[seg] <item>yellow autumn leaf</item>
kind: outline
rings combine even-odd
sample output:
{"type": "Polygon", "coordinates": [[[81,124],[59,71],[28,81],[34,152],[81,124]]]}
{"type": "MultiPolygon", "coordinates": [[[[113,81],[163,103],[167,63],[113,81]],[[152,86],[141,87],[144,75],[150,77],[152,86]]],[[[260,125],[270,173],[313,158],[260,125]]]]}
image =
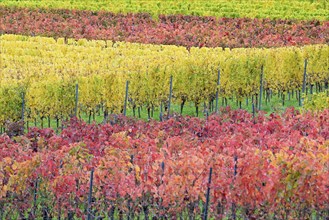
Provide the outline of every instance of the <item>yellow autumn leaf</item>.
{"type": "Polygon", "coordinates": [[[141,180],[140,173],[140,167],[137,165],[135,165],[135,177],[137,181],[140,181],[141,180]]]}
{"type": "Polygon", "coordinates": [[[12,169],[15,170],[18,168],[17,163],[15,161],[13,165],[12,164],[12,169]]]}
{"type": "Polygon", "coordinates": [[[6,157],[2,160],[7,164],[10,164],[12,160],[10,157],[6,157]]]}
{"type": "Polygon", "coordinates": [[[140,173],[140,167],[137,165],[135,165],[135,171],[136,173],[140,173]]]}

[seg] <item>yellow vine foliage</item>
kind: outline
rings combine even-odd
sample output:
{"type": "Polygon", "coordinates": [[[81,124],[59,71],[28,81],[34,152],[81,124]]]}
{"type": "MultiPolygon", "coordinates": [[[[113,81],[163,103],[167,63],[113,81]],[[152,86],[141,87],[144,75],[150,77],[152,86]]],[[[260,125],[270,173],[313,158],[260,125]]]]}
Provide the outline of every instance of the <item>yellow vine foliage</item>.
{"type": "Polygon", "coordinates": [[[320,111],[325,109],[329,107],[329,91],[324,91],[326,92],[322,92],[314,94],[311,97],[307,96],[304,101],[304,108],[305,110],[316,111],[320,111]]]}
{"type": "Polygon", "coordinates": [[[200,16],[233,17],[265,18],[278,19],[322,20],[329,20],[329,12],[327,0],[306,1],[296,0],[269,0],[265,1],[261,0],[209,0],[205,1],[201,0],[144,0],[104,0],[100,1],[90,0],[72,0],[68,1],[48,0],[43,1],[35,0],[13,1],[15,0],[1,0],[0,6],[34,8],[72,9],[98,11],[110,11],[114,13],[150,13],[155,20],[160,14],[178,14],[200,16]]]}
{"type": "Polygon", "coordinates": [[[20,117],[22,97],[24,92],[29,117],[54,117],[61,118],[66,117],[73,113],[75,98],[75,85],[79,83],[79,109],[86,112],[96,112],[97,105],[102,104],[111,112],[117,113],[121,112],[123,107],[126,81],[129,81],[129,96],[134,106],[145,105],[149,107],[159,106],[161,101],[166,101],[169,93],[169,78],[173,75],[173,92],[174,102],[191,101],[198,105],[203,102],[212,100],[216,94],[217,70],[221,72],[220,96],[229,97],[233,95],[240,99],[244,97],[259,93],[259,87],[261,66],[264,65],[264,89],[271,89],[275,91],[285,91],[293,89],[301,89],[304,65],[304,59],[308,59],[308,82],[312,84],[327,82],[329,78],[329,45],[315,45],[300,47],[291,47],[267,49],[243,48],[232,49],[214,48],[192,48],[188,50],[184,47],[169,45],[153,45],[133,43],[92,40],[57,39],[42,37],[32,37],[17,35],[1,35],[0,40],[1,56],[0,69],[0,125],[7,119],[15,120],[20,117]]]}

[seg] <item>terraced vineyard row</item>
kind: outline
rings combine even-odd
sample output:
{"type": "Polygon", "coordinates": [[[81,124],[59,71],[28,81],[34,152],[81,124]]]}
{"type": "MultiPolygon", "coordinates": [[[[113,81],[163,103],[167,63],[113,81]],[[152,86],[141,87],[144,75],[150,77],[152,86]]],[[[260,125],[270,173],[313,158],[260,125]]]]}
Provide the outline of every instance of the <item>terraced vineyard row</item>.
{"type": "Polygon", "coordinates": [[[235,218],[261,218],[268,219],[274,216],[280,219],[326,219],[328,207],[328,181],[329,114],[328,110],[315,114],[301,114],[290,108],[282,116],[273,114],[268,118],[260,115],[253,119],[252,115],[244,111],[231,111],[227,109],[218,115],[209,117],[208,121],[195,118],[173,118],[164,122],[143,122],[120,117],[111,125],[90,125],[72,120],[59,137],[50,129],[32,129],[27,135],[10,139],[6,136],[0,136],[0,184],[0,217],[7,219],[15,215],[18,219],[27,218],[85,218],[92,216],[113,219],[130,218],[157,219],[166,218],[171,219],[204,218],[206,208],[206,193],[209,186],[209,208],[207,214],[210,219],[235,218]],[[210,184],[208,184],[209,175],[213,175],[210,184]],[[93,169],[93,181],[89,180],[93,169]],[[211,167],[213,174],[208,174],[211,167]]]}
{"type": "Polygon", "coordinates": [[[205,101],[208,102],[214,99],[217,87],[217,73],[220,69],[220,79],[219,96],[224,97],[236,96],[239,100],[259,94],[261,68],[262,64],[264,71],[263,81],[264,91],[283,92],[295,90],[300,90],[303,82],[304,60],[308,58],[307,75],[307,85],[321,85],[322,89],[328,88],[329,72],[329,45],[323,45],[270,49],[235,49],[231,50],[219,48],[192,48],[188,51],[185,47],[125,43],[123,42],[75,40],[69,39],[66,45],[63,38],[56,41],[52,38],[32,37],[13,35],[2,35],[1,40],[1,67],[0,80],[1,102],[4,107],[0,110],[2,124],[7,119],[16,119],[20,114],[22,98],[22,93],[25,93],[26,106],[29,110],[31,118],[49,116],[53,117],[66,116],[72,113],[75,97],[75,84],[79,83],[79,103],[84,111],[94,110],[99,104],[103,103],[109,112],[122,112],[126,80],[130,81],[129,96],[131,103],[137,107],[143,105],[150,107],[160,106],[161,102],[166,102],[168,97],[169,79],[173,75],[173,95],[177,103],[189,101],[198,106],[205,101]]]}
{"type": "Polygon", "coordinates": [[[4,0],[0,2],[0,6],[18,7],[43,8],[72,9],[98,11],[102,10],[117,13],[148,13],[156,17],[161,14],[177,14],[201,16],[230,17],[236,18],[237,17],[262,18],[281,19],[318,20],[329,20],[329,4],[327,0],[318,0],[314,1],[304,0],[269,0],[265,1],[259,0],[232,0],[228,1],[224,0],[200,0],[196,1],[182,0],[106,0],[100,1],[78,0],[65,1],[51,0],[42,1],[34,0],[15,1],[11,0],[4,0]]]}
{"type": "Polygon", "coordinates": [[[57,38],[62,37],[79,39],[83,38],[143,43],[160,44],[168,44],[189,47],[227,47],[231,48],[242,47],[264,47],[301,46],[311,44],[329,44],[329,21],[322,22],[316,21],[274,20],[266,19],[251,19],[241,18],[235,19],[208,17],[186,16],[178,15],[170,16],[160,15],[158,21],[153,20],[148,14],[131,14],[125,15],[108,12],[74,11],[65,10],[15,9],[0,7],[0,33],[7,34],[18,34],[44,36],[57,38]]]}

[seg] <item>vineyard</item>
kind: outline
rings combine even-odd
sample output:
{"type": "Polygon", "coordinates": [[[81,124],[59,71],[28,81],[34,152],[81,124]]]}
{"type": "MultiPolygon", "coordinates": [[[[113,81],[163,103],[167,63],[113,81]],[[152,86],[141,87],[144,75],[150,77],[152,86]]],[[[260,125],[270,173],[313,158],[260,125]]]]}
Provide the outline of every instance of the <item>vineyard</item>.
{"type": "Polygon", "coordinates": [[[52,0],[40,1],[32,0],[20,1],[2,0],[0,6],[0,219],[83,219],[176,220],[259,219],[305,219],[324,220],[329,218],[329,5],[327,0],[258,1],[148,0],[62,1],[52,0]]]}
{"type": "Polygon", "coordinates": [[[174,45],[188,47],[221,47],[225,48],[250,47],[267,47],[300,46],[312,44],[329,44],[329,21],[300,21],[241,18],[223,18],[174,15],[163,15],[159,16],[158,21],[153,20],[151,16],[147,14],[115,14],[111,12],[71,11],[61,9],[45,10],[8,8],[0,6],[1,23],[6,25],[0,25],[0,33],[15,34],[34,35],[58,38],[91,39],[132,42],[139,43],[174,45]]]}
{"type": "Polygon", "coordinates": [[[50,129],[31,129],[29,133],[11,140],[5,136],[1,137],[1,154],[3,158],[1,164],[2,192],[1,196],[2,216],[16,216],[21,219],[28,216],[45,216],[49,219],[64,216],[81,218],[89,212],[95,216],[107,216],[111,219],[133,219],[138,215],[153,219],[167,218],[172,219],[181,218],[200,219],[204,214],[207,187],[211,188],[209,204],[209,217],[219,219],[229,216],[243,217],[255,219],[268,218],[275,215],[280,219],[309,219],[315,216],[325,218],[328,207],[328,181],[329,114],[328,110],[318,114],[301,114],[293,109],[287,110],[282,116],[273,114],[268,118],[261,114],[254,118],[244,110],[234,111],[225,108],[218,116],[212,116],[206,121],[201,119],[186,117],[176,117],[164,122],[144,122],[120,117],[111,125],[89,125],[73,119],[59,137],[50,129]],[[93,169],[93,178],[91,202],[88,198],[90,190],[90,176],[93,169]],[[211,182],[208,183],[210,166],[212,170],[211,182]]]}
{"type": "Polygon", "coordinates": [[[195,1],[177,0],[109,0],[99,1],[77,0],[66,1],[50,0],[43,1],[31,0],[20,1],[10,0],[3,0],[0,4],[0,6],[15,7],[21,7],[43,9],[47,9],[51,8],[58,9],[74,9],[96,11],[110,11],[116,13],[147,13],[156,17],[162,14],[177,14],[203,16],[228,17],[245,17],[256,18],[287,19],[312,20],[329,20],[329,3],[325,0],[273,0],[267,1],[255,0],[251,1],[245,0],[233,0],[229,1],[221,0],[199,0],[195,1]]]}
{"type": "Polygon", "coordinates": [[[123,110],[126,80],[130,82],[129,96],[133,107],[137,108],[143,106],[150,108],[158,107],[167,101],[170,75],[173,79],[173,91],[176,103],[191,102],[198,106],[205,102],[212,102],[216,96],[218,71],[221,73],[220,78],[219,95],[226,98],[233,96],[240,101],[250,98],[259,93],[261,70],[263,65],[264,92],[282,93],[298,91],[302,88],[304,67],[304,59],[308,60],[308,72],[307,85],[314,85],[321,91],[328,88],[329,72],[329,45],[315,45],[300,47],[293,47],[270,49],[243,49],[239,48],[230,50],[219,48],[192,48],[188,51],[185,47],[157,45],[153,45],[95,40],[91,41],[68,39],[66,44],[64,39],[58,39],[39,37],[29,37],[17,35],[2,35],[1,39],[2,59],[1,85],[0,90],[3,95],[0,100],[11,109],[4,108],[0,118],[0,122],[5,123],[6,119],[11,118],[16,119],[21,117],[21,95],[25,93],[25,103],[29,119],[52,117],[50,118],[65,118],[72,114],[75,102],[75,85],[79,85],[79,108],[83,113],[94,112],[101,104],[108,112],[119,113],[123,110]]]}

